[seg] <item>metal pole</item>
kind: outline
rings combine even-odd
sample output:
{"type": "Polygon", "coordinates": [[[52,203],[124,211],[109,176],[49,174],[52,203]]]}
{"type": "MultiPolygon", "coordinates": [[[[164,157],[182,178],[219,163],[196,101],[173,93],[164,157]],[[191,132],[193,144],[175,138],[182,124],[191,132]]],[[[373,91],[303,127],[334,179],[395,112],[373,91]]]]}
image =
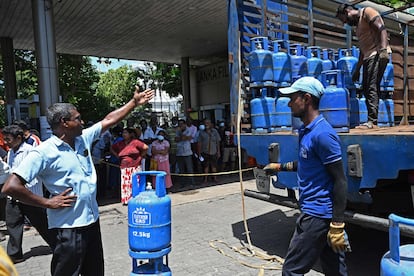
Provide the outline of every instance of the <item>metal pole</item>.
{"type": "Polygon", "coordinates": [[[59,88],[58,79],[56,51],[53,12],[53,2],[50,0],[32,0],[32,11],[34,34],[35,41],[36,61],[38,73],[40,108],[41,115],[45,115],[48,107],[52,104],[58,102],[59,88]]]}
{"type": "Polygon", "coordinates": [[[407,77],[408,71],[407,65],[408,61],[408,24],[404,24],[404,42],[403,53],[404,57],[403,62],[403,117],[400,123],[400,125],[407,125],[409,124],[408,117],[409,110],[408,109],[408,99],[409,101],[408,92],[408,75],[407,77]]]}
{"type": "Polygon", "coordinates": [[[267,16],[267,0],[263,0],[262,3],[262,20],[263,18],[262,27],[262,35],[266,37],[268,36],[268,30],[267,21],[268,23],[267,16]]]}
{"type": "Polygon", "coordinates": [[[3,64],[5,92],[5,99],[8,104],[14,104],[14,100],[17,98],[17,94],[16,75],[15,60],[13,48],[13,39],[9,37],[1,37],[0,39],[1,55],[2,53],[3,64]]]}
{"type": "Polygon", "coordinates": [[[313,2],[314,1],[310,0],[308,2],[308,16],[309,14],[308,21],[308,45],[310,46],[314,46],[315,44],[314,34],[313,15],[313,2]]]}
{"type": "Polygon", "coordinates": [[[191,106],[191,102],[190,83],[190,72],[189,57],[182,57],[181,60],[181,71],[182,87],[183,95],[184,109],[184,113],[187,114],[188,110],[191,106]]]}
{"type": "Polygon", "coordinates": [[[346,33],[346,48],[349,49],[352,47],[352,27],[347,24],[345,25],[346,33]]]}

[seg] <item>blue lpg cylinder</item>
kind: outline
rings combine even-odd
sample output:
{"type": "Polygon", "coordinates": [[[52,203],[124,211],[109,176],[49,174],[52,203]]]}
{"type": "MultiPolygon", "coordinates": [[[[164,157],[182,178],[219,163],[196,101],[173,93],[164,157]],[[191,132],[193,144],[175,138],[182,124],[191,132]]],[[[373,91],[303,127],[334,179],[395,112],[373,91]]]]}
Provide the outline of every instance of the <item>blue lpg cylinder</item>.
{"type": "Polygon", "coordinates": [[[384,73],[380,83],[380,91],[390,92],[394,91],[394,69],[392,61],[392,55],[390,54],[389,58],[389,62],[388,62],[384,73]]]}
{"type": "Polygon", "coordinates": [[[289,86],[292,81],[292,73],[290,55],[286,52],[281,51],[283,47],[284,43],[289,43],[282,40],[274,40],[273,43],[273,78],[275,83],[277,87],[282,87],[289,86]]]}
{"type": "Polygon", "coordinates": [[[334,53],[333,49],[323,49],[322,52],[322,71],[332,70],[336,69],[336,63],[334,59],[334,53]]]}
{"type": "Polygon", "coordinates": [[[293,82],[302,77],[308,75],[307,68],[307,59],[305,55],[304,56],[304,51],[303,47],[299,44],[291,44],[289,48],[290,60],[291,60],[292,76],[292,82],[293,82]]]}
{"type": "Polygon", "coordinates": [[[362,97],[358,99],[359,105],[359,120],[360,124],[366,123],[368,120],[368,112],[366,103],[366,99],[363,95],[362,97]]]}
{"type": "Polygon", "coordinates": [[[390,214],[389,217],[389,244],[390,250],[386,253],[384,255],[381,260],[380,271],[381,276],[414,275],[414,244],[409,244],[400,246],[400,234],[399,225],[403,224],[411,226],[414,226],[414,220],[406,218],[401,217],[394,214],[390,214]]]}
{"type": "Polygon", "coordinates": [[[276,116],[275,118],[276,113],[275,108],[275,98],[267,96],[267,88],[261,88],[261,97],[250,100],[251,116],[251,121],[252,129],[256,130],[261,129],[265,129],[270,130],[271,127],[275,126],[276,122],[275,123],[276,116]]]}
{"type": "Polygon", "coordinates": [[[290,108],[288,105],[290,98],[288,97],[280,97],[280,93],[279,96],[276,101],[275,109],[276,117],[276,125],[275,127],[276,131],[292,130],[292,113],[290,108]]]}
{"type": "MultiPolygon", "coordinates": [[[[354,83],[355,87],[360,88],[362,88],[363,76],[363,66],[361,66],[360,71],[360,75],[358,80],[354,83]]],[[[360,53],[360,49],[358,47],[354,46],[352,46],[351,49],[352,56],[356,58],[358,63],[360,53]]]]}
{"type": "Polygon", "coordinates": [[[323,83],[326,87],[323,95],[320,100],[319,109],[321,113],[337,132],[348,132],[350,125],[350,103],[349,94],[347,89],[343,87],[342,78],[342,72],[339,70],[331,70],[323,72],[323,83]]]}
{"type": "Polygon", "coordinates": [[[337,63],[337,69],[342,71],[344,78],[343,80],[345,89],[346,88],[355,88],[355,85],[352,80],[352,75],[356,68],[357,62],[358,62],[358,58],[354,57],[352,54],[352,50],[350,49],[339,49],[338,51],[339,55],[339,59],[337,63]]]}
{"type": "Polygon", "coordinates": [[[128,219],[129,241],[130,250],[137,252],[143,251],[148,252],[158,251],[166,248],[170,246],[171,238],[171,198],[166,194],[165,183],[165,172],[153,171],[137,172],[132,175],[132,197],[128,202],[128,219]],[[155,192],[151,187],[151,183],[146,188],[146,179],[147,175],[151,177],[154,175],[156,176],[156,187],[155,192]]]}
{"type": "Polygon", "coordinates": [[[273,63],[272,52],[269,50],[268,39],[267,37],[256,37],[251,39],[251,47],[252,51],[250,53],[248,58],[249,64],[250,82],[257,82],[261,83],[262,82],[273,81],[273,63]]]}
{"type": "Polygon", "coordinates": [[[392,99],[379,99],[378,116],[378,120],[377,125],[380,127],[385,127],[394,126],[394,103],[392,99]]]}
{"type": "Polygon", "coordinates": [[[307,75],[316,78],[321,81],[321,74],[323,70],[323,62],[321,58],[321,51],[320,47],[314,46],[310,46],[312,47],[307,47],[307,75]]]}
{"type": "Polygon", "coordinates": [[[347,91],[349,91],[350,97],[350,127],[352,128],[356,126],[360,125],[360,107],[358,98],[356,96],[356,90],[355,88],[351,88],[347,91]]]}

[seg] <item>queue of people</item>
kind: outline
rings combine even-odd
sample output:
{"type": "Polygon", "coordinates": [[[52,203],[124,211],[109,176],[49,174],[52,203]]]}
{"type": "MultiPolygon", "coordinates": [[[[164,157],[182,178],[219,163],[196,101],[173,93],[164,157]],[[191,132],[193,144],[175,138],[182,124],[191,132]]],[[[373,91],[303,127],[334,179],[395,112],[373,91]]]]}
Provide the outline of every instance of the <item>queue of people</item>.
{"type": "Polygon", "coordinates": [[[111,129],[112,135],[108,142],[102,142],[108,140],[104,133],[93,147],[94,159],[99,161],[109,172],[102,172],[102,175],[106,175],[109,181],[101,180],[107,183],[97,185],[101,189],[107,189],[113,193],[113,189],[110,185],[117,187],[121,186],[120,191],[121,202],[126,205],[131,195],[131,175],[137,171],[157,170],[166,172],[165,184],[169,192],[173,186],[173,174],[177,176],[176,181],[179,187],[183,187],[196,184],[208,184],[210,174],[212,182],[217,183],[216,172],[234,170],[236,165],[237,151],[230,128],[221,121],[217,129],[209,118],[198,122],[188,118],[183,120],[173,116],[171,121],[160,125],[155,115],[148,120],[128,118],[126,127],[122,124],[111,129]],[[132,146],[136,157],[125,156],[125,151],[132,146]],[[132,162],[133,171],[126,170],[125,158],[132,162]],[[198,183],[197,178],[198,174],[202,176],[202,182],[198,183]],[[118,170],[118,174],[114,174],[113,170],[118,170]]]}

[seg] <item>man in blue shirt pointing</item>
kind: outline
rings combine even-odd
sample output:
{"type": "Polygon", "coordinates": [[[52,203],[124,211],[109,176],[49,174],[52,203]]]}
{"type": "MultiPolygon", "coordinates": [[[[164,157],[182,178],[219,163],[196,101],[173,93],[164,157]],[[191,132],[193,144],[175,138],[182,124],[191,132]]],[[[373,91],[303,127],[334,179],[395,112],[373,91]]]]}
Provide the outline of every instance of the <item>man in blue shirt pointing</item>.
{"type": "Polygon", "coordinates": [[[299,149],[298,160],[285,163],[270,163],[263,169],[269,174],[280,171],[297,171],[298,178],[300,214],[296,222],[296,228],[288,249],[282,272],[284,276],[303,275],[308,272],[320,257],[323,271],[325,275],[347,275],[345,260],[345,252],[351,249],[344,228],[344,212],[346,205],[347,184],[342,162],[340,141],[335,131],[319,112],[319,102],[324,92],[324,87],[318,80],[312,77],[303,77],[294,82],[291,87],[279,89],[280,93],[290,98],[289,106],[292,110],[293,116],[298,117],[302,120],[303,124],[299,130],[299,149]]]}
{"type": "Polygon", "coordinates": [[[40,145],[32,150],[14,171],[4,185],[3,192],[27,204],[47,208],[49,229],[57,229],[57,243],[53,253],[51,268],[51,274],[55,276],[74,275],[104,275],[104,262],[97,201],[96,197],[97,187],[97,177],[92,158],[91,151],[92,143],[106,130],[119,122],[131,112],[136,106],[146,104],[154,95],[154,91],[148,89],[140,93],[137,87],[132,99],[122,107],[109,113],[103,120],[83,130],[84,123],[79,112],[71,103],[55,103],[47,109],[47,119],[53,133],[51,137],[40,145]],[[51,195],[47,198],[39,196],[26,189],[24,185],[37,177],[43,183],[51,195]]]}

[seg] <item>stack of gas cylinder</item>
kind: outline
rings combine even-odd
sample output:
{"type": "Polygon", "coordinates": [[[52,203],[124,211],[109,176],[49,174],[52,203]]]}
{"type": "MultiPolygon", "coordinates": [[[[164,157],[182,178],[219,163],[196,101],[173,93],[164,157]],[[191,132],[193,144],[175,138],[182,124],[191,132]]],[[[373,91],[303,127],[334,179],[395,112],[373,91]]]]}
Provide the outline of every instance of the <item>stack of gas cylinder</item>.
{"type": "MultiPolygon", "coordinates": [[[[288,106],[289,98],[280,96],[278,89],[289,86],[298,79],[304,76],[312,76],[320,80],[326,88],[325,95],[321,98],[320,109],[322,113],[338,132],[347,132],[349,129],[368,121],[366,102],[361,89],[362,85],[362,67],[360,78],[355,84],[352,80],[352,75],[357,65],[359,54],[359,49],[355,47],[348,49],[340,49],[336,52],[332,49],[322,49],[316,46],[306,47],[299,44],[290,44],[286,41],[282,40],[269,41],[267,37],[253,37],[250,42],[251,51],[248,57],[249,65],[250,82],[249,86],[252,94],[252,100],[250,100],[252,132],[256,133],[289,130],[297,128],[301,123],[298,118],[292,118],[291,112],[288,106]]],[[[393,80],[394,76],[391,59],[386,68],[381,84],[381,92],[379,105],[378,126],[392,126],[394,122],[394,105],[392,99],[392,95],[394,88],[393,80]]]]}

